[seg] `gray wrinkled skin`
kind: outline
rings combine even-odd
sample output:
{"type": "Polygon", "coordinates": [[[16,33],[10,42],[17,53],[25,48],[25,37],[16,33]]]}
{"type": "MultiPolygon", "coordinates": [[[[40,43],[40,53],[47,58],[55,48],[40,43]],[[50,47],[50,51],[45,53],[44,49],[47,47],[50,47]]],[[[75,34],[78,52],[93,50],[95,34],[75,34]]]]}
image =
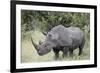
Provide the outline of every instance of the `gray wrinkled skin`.
{"type": "Polygon", "coordinates": [[[79,48],[79,55],[81,55],[83,47],[84,47],[85,41],[84,33],[83,32],[80,28],[76,27],[72,27],[72,26],[67,28],[61,25],[59,25],[54,27],[47,33],[46,38],[44,42],[38,45],[38,49],[39,55],[44,55],[50,52],[52,48],[55,54],[55,57],[58,58],[59,56],[59,51],[62,51],[63,53],[63,57],[67,55],[68,51],[69,52],[71,56],[73,54],[73,50],[76,50],[74,49],[79,48]]]}

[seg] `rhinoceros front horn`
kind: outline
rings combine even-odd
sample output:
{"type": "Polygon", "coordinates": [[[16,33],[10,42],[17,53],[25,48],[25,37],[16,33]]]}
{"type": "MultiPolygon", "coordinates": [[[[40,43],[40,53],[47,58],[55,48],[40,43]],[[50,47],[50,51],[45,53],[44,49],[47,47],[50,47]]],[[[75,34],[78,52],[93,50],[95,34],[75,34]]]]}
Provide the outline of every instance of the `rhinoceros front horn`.
{"type": "Polygon", "coordinates": [[[38,45],[36,45],[32,39],[32,38],[31,36],[31,41],[36,50],[38,50],[38,45]]]}

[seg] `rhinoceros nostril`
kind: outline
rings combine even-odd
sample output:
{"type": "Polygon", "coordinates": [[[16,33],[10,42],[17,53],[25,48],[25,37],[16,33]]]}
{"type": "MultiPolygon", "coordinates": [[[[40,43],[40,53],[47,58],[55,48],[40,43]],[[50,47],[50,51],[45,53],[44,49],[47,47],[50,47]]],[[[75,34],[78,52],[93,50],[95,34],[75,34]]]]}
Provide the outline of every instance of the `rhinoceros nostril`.
{"type": "Polygon", "coordinates": [[[40,51],[38,51],[38,54],[41,55],[43,53],[40,51]]]}

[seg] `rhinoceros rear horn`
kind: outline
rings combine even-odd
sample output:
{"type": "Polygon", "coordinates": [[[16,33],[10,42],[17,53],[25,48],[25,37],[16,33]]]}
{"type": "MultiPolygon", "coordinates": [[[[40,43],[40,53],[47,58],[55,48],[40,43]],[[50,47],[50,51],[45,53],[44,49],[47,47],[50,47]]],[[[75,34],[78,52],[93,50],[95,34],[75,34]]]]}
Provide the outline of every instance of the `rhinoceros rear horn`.
{"type": "Polygon", "coordinates": [[[47,34],[47,32],[41,32],[46,36],[47,34]]]}
{"type": "Polygon", "coordinates": [[[31,41],[36,50],[38,50],[38,45],[36,45],[32,39],[32,38],[31,36],[31,41]]]}

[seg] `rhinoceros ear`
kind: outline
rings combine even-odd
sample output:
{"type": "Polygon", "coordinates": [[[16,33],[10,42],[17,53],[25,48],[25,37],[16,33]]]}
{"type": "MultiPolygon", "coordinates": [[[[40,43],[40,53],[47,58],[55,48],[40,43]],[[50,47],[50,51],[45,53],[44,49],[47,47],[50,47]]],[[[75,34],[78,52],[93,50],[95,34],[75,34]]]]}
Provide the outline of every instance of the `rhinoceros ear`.
{"type": "Polygon", "coordinates": [[[49,37],[53,40],[58,40],[59,36],[56,32],[55,34],[49,34],[49,37]]]}

